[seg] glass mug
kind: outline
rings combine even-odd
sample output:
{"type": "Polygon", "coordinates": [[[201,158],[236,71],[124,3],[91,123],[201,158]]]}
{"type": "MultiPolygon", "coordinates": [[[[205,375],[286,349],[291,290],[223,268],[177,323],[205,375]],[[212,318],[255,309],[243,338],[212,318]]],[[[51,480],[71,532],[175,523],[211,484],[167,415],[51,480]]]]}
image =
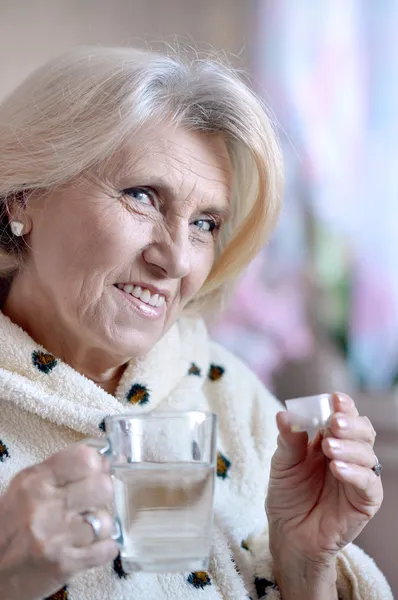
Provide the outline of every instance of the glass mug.
{"type": "Polygon", "coordinates": [[[114,511],[117,533],[114,537],[119,545],[123,569],[127,572],[191,572],[207,570],[208,566],[211,536],[216,468],[216,440],[217,416],[211,413],[196,411],[177,412],[152,412],[139,415],[121,415],[106,417],[105,422],[106,440],[82,440],[88,445],[94,447],[110,460],[114,491],[114,511]]]}

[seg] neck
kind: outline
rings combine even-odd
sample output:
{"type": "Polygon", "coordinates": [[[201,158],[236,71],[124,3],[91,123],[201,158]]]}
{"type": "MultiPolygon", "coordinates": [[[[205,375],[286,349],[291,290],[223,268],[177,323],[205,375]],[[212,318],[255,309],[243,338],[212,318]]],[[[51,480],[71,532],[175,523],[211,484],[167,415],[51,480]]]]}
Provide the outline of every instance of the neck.
{"type": "Polygon", "coordinates": [[[126,363],[114,369],[109,372],[105,372],[100,374],[100,378],[98,380],[96,375],[90,377],[85,373],[79,370],[79,372],[87,377],[96,383],[100,387],[113,396],[116,391],[122,375],[126,367],[126,363]]]}
{"type": "Polygon", "coordinates": [[[30,302],[21,301],[21,296],[16,289],[12,287],[5,301],[2,311],[14,323],[22,328],[28,335],[49,352],[92,381],[109,393],[114,395],[129,358],[113,354],[108,351],[86,341],[86,340],[70,331],[60,318],[49,309],[44,310],[35,304],[32,298],[30,302]]]}

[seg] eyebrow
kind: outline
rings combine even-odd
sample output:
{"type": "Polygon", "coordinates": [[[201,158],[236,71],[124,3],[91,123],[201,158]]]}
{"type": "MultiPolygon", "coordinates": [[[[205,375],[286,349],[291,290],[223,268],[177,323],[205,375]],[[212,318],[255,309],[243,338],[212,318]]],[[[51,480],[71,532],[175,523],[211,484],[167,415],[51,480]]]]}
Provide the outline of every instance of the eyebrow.
{"type": "MultiPolygon", "coordinates": [[[[172,199],[178,196],[176,189],[166,183],[165,183],[163,179],[155,178],[142,178],[148,182],[141,185],[144,187],[151,188],[155,190],[159,194],[167,199],[172,199]]],[[[213,214],[219,217],[223,221],[227,221],[231,217],[231,213],[229,205],[221,207],[216,205],[208,205],[203,208],[203,212],[208,212],[213,214]]],[[[139,183],[131,185],[124,189],[137,187],[141,187],[139,183]]]]}

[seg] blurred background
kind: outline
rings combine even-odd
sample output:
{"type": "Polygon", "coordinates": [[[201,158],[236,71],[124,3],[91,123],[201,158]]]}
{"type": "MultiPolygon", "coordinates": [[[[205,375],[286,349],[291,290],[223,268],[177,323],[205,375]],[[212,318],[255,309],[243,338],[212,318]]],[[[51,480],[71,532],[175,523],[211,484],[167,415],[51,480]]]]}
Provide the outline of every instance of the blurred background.
{"type": "Polygon", "coordinates": [[[221,322],[210,325],[214,336],[249,363],[261,379],[282,399],[336,390],[349,391],[358,403],[360,412],[370,417],[378,433],[376,452],[384,467],[385,502],[381,510],[359,538],[359,544],[375,558],[398,596],[398,520],[395,505],[398,495],[398,34],[398,1],[390,0],[181,0],[0,0],[0,100],[37,65],[75,44],[140,45],[164,39],[232,53],[232,62],[250,74],[253,86],[267,104],[282,141],[286,168],[285,202],[279,225],[269,244],[243,276],[221,322]]]}

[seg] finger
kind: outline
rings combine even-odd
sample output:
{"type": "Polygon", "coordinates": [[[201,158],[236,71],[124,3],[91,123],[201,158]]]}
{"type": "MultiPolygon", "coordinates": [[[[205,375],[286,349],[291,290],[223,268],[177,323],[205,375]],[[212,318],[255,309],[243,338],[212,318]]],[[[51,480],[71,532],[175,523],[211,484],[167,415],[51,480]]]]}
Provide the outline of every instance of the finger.
{"type": "Polygon", "coordinates": [[[322,444],[322,449],[326,457],[332,460],[338,460],[343,462],[356,464],[363,467],[371,469],[374,467],[377,461],[372,447],[368,444],[350,440],[343,440],[331,437],[323,439],[322,444]]]}
{"type": "Polygon", "coordinates": [[[104,565],[115,559],[119,553],[118,547],[115,541],[110,539],[99,541],[83,548],[74,548],[71,553],[71,556],[74,572],[77,564],[79,566],[79,571],[95,567],[104,565]]]}
{"type": "Polygon", "coordinates": [[[42,464],[48,469],[50,476],[57,486],[63,486],[69,483],[81,480],[95,473],[100,473],[104,468],[105,464],[100,454],[94,449],[82,444],[75,444],[50,457],[42,464]]]}
{"type": "Polygon", "coordinates": [[[102,472],[106,473],[110,473],[111,471],[111,463],[108,457],[104,455],[101,455],[100,458],[101,458],[101,462],[102,472]]]}
{"type": "Polygon", "coordinates": [[[67,509],[76,512],[82,512],[91,509],[99,508],[105,506],[111,502],[113,495],[113,487],[111,477],[104,473],[100,473],[82,480],[69,484],[63,487],[62,491],[64,495],[64,504],[67,509]]]}
{"type": "Polygon", "coordinates": [[[337,393],[332,394],[332,408],[333,412],[343,413],[348,416],[352,416],[355,417],[359,416],[359,413],[354,402],[352,398],[346,394],[339,392],[335,392],[337,393]]]}
{"type": "Polygon", "coordinates": [[[94,543],[110,538],[114,529],[114,524],[111,516],[106,510],[97,510],[94,514],[101,522],[101,526],[97,540],[95,540],[95,536],[91,525],[84,520],[84,515],[80,514],[74,516],[71,520],[69,528],[69,536],[70,544],[75,547],[86,547],[94,543]]]}
{"type": "Polygon", "coordinates": [[[329,424],[329,430],[332,437],[361,441],[369,444],[373,447],[375,441],[376,433],[371,423],[367,417],[352,417],[343,413],[335,413],[330,417],[329,424]]]}
{"type": "Polygon", "coordinates": [[[312,453],[316,453],[321,450],[322,446],[322,442],[324,438],[324,432],[322,429],[318,429],[315,434],[309,445],[312,453]]]}
{"type": "Polygon", "coordinates": [[[343,483],[349,485],[348,494],[350,502],[361,512],[371,517],[376,513],[380,506],[383,498],[383,490],[380,478],[371,469],[361,466],[333,460],[329,463],[329,467],[334,477],[343,483]],[[350,493],[349,487],[352,488],[350,493]]]}
{"type": "Polygon", "coordinates": [[[276,417],[276,420],[279,431],[278,442],[278,448],[273,458],[273,462],[283,463],[284,466],[292,466],[302,461],[306,456],[308,448],[308,434],[305,432],[293,432],[291,426],[287,412],[279,412],[276,417]]]}

